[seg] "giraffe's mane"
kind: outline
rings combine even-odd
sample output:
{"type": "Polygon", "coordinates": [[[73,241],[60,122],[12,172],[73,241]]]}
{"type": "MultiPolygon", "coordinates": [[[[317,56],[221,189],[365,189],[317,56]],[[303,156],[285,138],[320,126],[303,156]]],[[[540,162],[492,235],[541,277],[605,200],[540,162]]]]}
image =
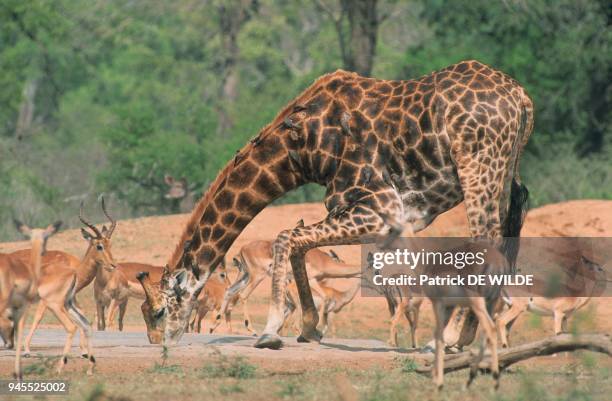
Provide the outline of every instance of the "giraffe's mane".
{"type": "MultiPolygon", "coordinates": [[[[219,189],[225,182],[227,177],[232,171],[234,167],[234,160],[232,159],[224,167],[195,206],[171,257],[168,266],[171,271],[175,269],[183,256],[185,242],[191,238],[199,226],[199,223],[206,209],[219,189]]],[[[323,84],[330,80],[334,73],[330,73],[322,76],[284,107],[271,122],[262,128],[257,135],[262,138],[275,131],[274,128],[278,127],[288,115],[292,113],[296,105],[300,104],[303,100],[307,99],[323,84]]],[[[249,142],[237,152],[236,156],[242,159],[244,155],[252,150],[254,145],[249,142]]]]}

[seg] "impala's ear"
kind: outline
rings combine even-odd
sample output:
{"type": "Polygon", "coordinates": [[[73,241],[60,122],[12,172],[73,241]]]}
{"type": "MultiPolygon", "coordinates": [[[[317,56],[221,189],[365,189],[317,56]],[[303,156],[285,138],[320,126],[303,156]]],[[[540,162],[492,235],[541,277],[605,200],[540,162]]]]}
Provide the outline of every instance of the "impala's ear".
{"type": "Polygon", "coordinates": [[[166,174],[164,177],[164,181],[167,185],[171,186],[173,185],[175,180],[174,179],[171,175],[166,174]]]}
{"type": "Polygon", "coordinates": [[[21,234],[27,238],[30,238],[31,234],[31,228],[17,219],[13,219],[14,224],[17,229],[21,234]]]}
{"type": "Polygon", "coordinates": [[[84,239],[88,241],[92,240],[94,237],[87,231],[83,228],[81,228],[81,234],[84,239]]]}
{"type": "Polygon", "coordinates": [[[101,234],[104,236],[106,236],[108,232],[108,227],[107,229],[106,225],[103,225],[101,230],[101,234]]]}
{"type": "Polygon", "coordinates": [[[46,239],[58,232],[62,224],[62,221],[56,221],[56,222],[48,226],[43,233],[44,238],[46,239]]]}

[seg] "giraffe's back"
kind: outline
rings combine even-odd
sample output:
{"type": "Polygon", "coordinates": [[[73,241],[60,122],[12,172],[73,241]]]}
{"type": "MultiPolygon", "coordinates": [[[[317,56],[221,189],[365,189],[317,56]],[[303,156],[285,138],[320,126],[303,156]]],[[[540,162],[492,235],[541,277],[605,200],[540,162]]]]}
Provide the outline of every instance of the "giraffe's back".
{"type": "Polygon", "coordinates": [[[485,163],[492,163],[496,154],[510,154],[516,143],[524,144],[528,138],[516,140],[522,124],[523,108],[531,106],[531,102],[522,87],[512,78],[477,61],[464,61],[414,80],[384,80],[362,77],[357,74],[340,70],[320,78],[297,100],[305,109],[295,115],[295,120],[302,122],[306,133],[304,167],[311,179],[329,187],[328,208],[349,200],[345,196],[363,181],[363,169],[359,166],[370,165],[375,172],[386,172],[400,192],[408,214],[414,213],[416,219],[425,218],[431,221],[435,216],[459,203],[463,199],[452,148],[461,149],[463,154],[477,155],[485,163]],[[484,146],[492,150],[482,153],[484,146]]]}

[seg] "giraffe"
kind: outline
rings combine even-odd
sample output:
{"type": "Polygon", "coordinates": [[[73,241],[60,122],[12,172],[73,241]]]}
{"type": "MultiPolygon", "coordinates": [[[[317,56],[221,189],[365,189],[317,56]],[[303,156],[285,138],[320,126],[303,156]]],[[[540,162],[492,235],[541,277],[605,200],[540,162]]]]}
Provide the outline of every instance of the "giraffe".
{"type": "Polygon", "coordinates": [[[533,124],[533,104],[526,92],[514,79],[477,61],[460,62],[415,80],[384,80],[364,77],[341,70],[322,76],[290,103],[224,167],[195,207],[178,244],[168,263],[159,290],[149,291],[143,311],[164,330],[164,344],[176,344],[184,332],[195,298],[238,235],[263,208],[287,192],[306,183],[316,183],[326,187],[325,205],[329,213],[325,219],[314,224],[282,231],[275,240],[271,300],[266,328],[254,346],[278,349],[283,345],[278,333],[282,325],[289,263],[297,284],[302,311],[302,331],[297,341],[320,341],[321,335],[316,329],[318,318],[304,263],[304,253],[319,246],[346,245],[378,241],[385,246],[409,224],[414,232],[424,229],[441,213],[465,201],[471,236],[495,241],[513,265],[516,258],[517,242],[502,239],[520,235],[522,213],[526,206],[527,191],[519,176],[519,158],[531,133],[533,124]],[[509,208],[511,198],[524,200],[509,208]]]}

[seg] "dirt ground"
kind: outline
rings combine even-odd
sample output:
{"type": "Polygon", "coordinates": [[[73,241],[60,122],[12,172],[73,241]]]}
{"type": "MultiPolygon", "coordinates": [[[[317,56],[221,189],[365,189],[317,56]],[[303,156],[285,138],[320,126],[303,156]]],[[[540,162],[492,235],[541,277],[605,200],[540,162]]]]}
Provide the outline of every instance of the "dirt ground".
{"type": "MultiPolygon", "coordinates": [[[[249,346],[253,338],[223,335],[223,329],[217,336],[187,335],[179,347],[162,356],[160,347],[147,345],[138,299],[129,302],[125,332],[96,333],[94,338],[99,369],[93,378],[84,377],[85,362],[77,358],[77,347],[63,377],[72,382],[71,400],[97,396],[152,400],[181,399],[202,399],[205,391],[208,399],[300,399],[385,400],[406,399],[404,389],[412,388],[411,396],[429,399],[433,398],[430,380],[411,372],[410,356],[405,349],[392,349],[385,344],[390,319],[384,299],[358,297],[336,319],[338,341],[325,339],[322,345],[298,345],[293,337],[287,339],[287,347],[281,351],[257,350],[249,346]],[[227,366],[231,368],[216,372],[211,366],[227,366]],[[254,374],[232,374],[233,369],[254,374]]],[[[515,372],[502,378],[502,390],[517,390],[497,394],[490,389],[491,378],[484,378],[465,394],[465,399],[535,399],[529,396],[542,391],[538,399],[564,399],[573,394],[573,398],[610,399],[612,363],[609,358],[587,353],[574,353],[534,359],[519,364],[515,372]]],[[[525,237],[558,236],[612,237],[612,201],[586,200],[550,205],[529,211],[523,231],[525,237]]],[[[131,261],[163,265],[172,252],[189,215],[172,215],[120,221],[113,239],[113,255],[117,261],[131,261]]],[[[258,216],[239,237],[228,253],[231,259],[244,244],[257,239],[272,239],[283,229],[291,227],[301,218],[308,224],[324,218],[326,213],[321,203],[269,207],[258,216]]],[[[54,317],[46,315],[42,330],[34,339],[33,357],[25,360],[29,378],[55,378],[48,358],[60,352],[63,335],[54,317]]],[[[571,322],[575,331],[612,333],[612,309],[609,297],[592,300],[571,322]]],[[[431,226],[419,234],[423,236],[468,236],[464,206],[460,205],[437,219],[431,226]]],[[[525,314],[513,328],[512,342],[519,343],[552,334],[552,320],[525,314]]],[[[82,255],[86,246],[78,230],[68,230],[52,237],[48,247],[82,255]]],[[[265,323],[270,283],[264,280],[250,301],[255,328],[261,330],[265,323]]],[[[419,335],[422,343],[428,341],[432,332],[431,308],[426,303],[420,316],[419,335]]],[[[461,390],[466,374],[459,372],[449,376],[446,395],[435,396],[444,399],[461,390]]],[[[91,286],[79,294],[78,298],[89,319],[93,319],[94,304],[91,286]]],[[[347,262],[357,265],[360,259],[359,246],[333,248],[347,262]]],[[[12,351],[0,351],[0,377],[10,376],[13,355],[12,351]]],[[[0,243],[0,252],[9,252],[27,247],[27,242],[0,243]]],[[[242,334],[240,307],[234,314],[234,329],[242,334]]],[[[400,335],[400,345],[408,346],[405,330],[400,335]]]]}

